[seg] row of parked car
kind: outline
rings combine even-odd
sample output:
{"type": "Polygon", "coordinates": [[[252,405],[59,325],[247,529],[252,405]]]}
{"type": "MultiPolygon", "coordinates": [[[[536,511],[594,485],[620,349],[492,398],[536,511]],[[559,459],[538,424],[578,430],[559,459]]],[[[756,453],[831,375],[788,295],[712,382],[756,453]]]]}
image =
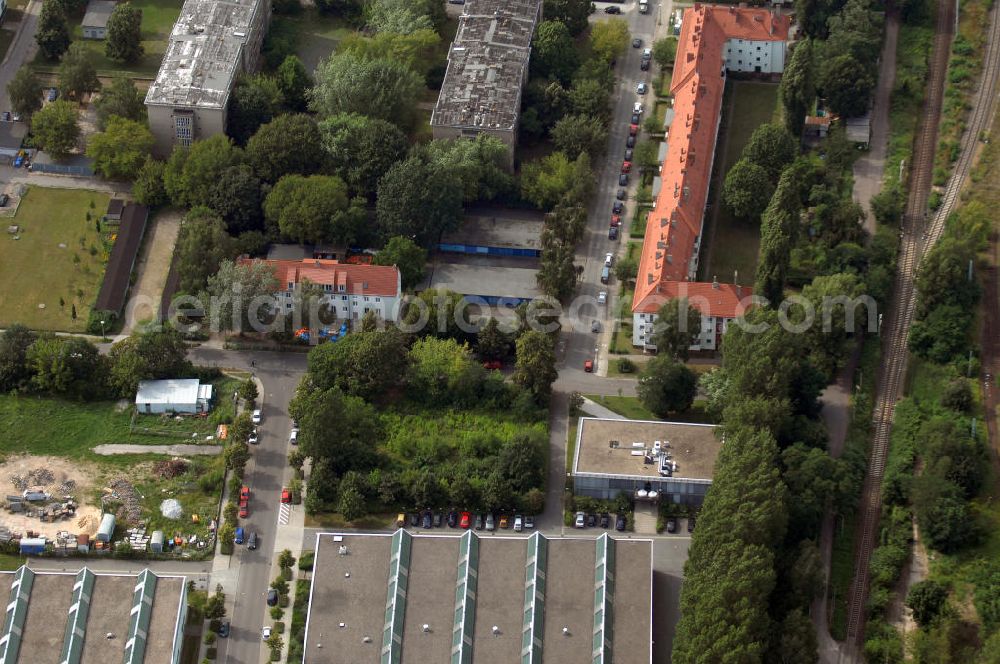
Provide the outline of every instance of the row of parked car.
{"type": "MultiPolygon", "coordinates": [[[[574,527],[582,529],[596,527],[607,529],[611,527],[611,516],[609,513],[593,514],[588,514],[582,511],[579,511],[575,513],[574,527]]],[[[620,513],[615,515],[615,519],[614,526],[617,531],[622,532],[626,529],[626,520],[625,515],[620,513]]]]}
{"type": "Polygon", "coordinates": [[[408,514],[400,513],[397,518],[396,527],[402,527],[408,524],[412,527],[421,527],[425,529],[447,526],[451,528],[471,529],[493,531],[497,529],[512,529],[516,532],[534,528],[534,517],[530,515],[516,515],[500,514],[498,518],[492,513],[473,513],[466,511],[451,510],[446,512],[438,512],[428,509],[423,511],[408,514]]]}

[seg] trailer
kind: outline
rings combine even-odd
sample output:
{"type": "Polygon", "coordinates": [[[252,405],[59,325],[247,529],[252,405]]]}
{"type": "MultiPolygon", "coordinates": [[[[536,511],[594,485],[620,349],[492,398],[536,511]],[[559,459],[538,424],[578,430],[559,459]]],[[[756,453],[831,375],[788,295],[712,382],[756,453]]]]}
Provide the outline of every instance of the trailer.
{"type": "Polygon", "coordinates": [[[23,555],[36,555],[44,553],[46,545],[46,538],[24,538],[20,540],[20,553],[23,555]]]}

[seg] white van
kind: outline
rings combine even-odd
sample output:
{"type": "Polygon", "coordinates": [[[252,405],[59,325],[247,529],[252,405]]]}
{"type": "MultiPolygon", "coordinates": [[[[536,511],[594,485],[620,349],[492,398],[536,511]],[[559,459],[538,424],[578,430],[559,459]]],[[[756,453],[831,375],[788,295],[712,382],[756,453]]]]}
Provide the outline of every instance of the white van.
{"type": "Polygon", "coordinates": [[[645,0],[640,0],[639,7],[639,11],[642,15],[648,13],[649,9],[648,2],[645,0]]]}

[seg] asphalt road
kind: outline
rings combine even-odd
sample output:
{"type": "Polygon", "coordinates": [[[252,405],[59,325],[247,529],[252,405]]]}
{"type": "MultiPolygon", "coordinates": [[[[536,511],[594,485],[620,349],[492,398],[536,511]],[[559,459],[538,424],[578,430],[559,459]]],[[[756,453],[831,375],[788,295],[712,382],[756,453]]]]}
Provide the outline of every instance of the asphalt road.
{"type": "Polygon", "coordinates": [[[263,386],[261,410],[260,444],[252,447],[252,459],[247,468],[245,483],[251,488],[250,517],[241,521],[248,534],[256,531],[260,540],[256,551],[238,547],[231,562],[237,573],[235,604],[230,612],[231,632],[229,639],[220,639],[218,661],[224,664],[247,664],[263,660],[265,651],[262,647],[261,628],[270,622],[265,601],[265,594],[270,583],[271,555],[276,531],[280,493],[287,472],[288,439],[291,423],[288,413],[288,405],[306,368],[306,354],[237,352],[198,347],[189,351],[189,358],[197,364],[253,371],[263,386]]]}
{"type": "MultiPolygon", "coordinates": [[[[37,27],[38,16],[41,6],[41,2],[32,0],[24,10],[20,28],[5,57],[0,69],[0,111],[10,110],[10,103],[6,92],[8,83],[12,80],[21,64],[28,62],[33,58],[38,48],[34,38],[37,27]]],[[[18,147],[27,127],[22,123],[0,123],[0,147],[18,147]]]]}

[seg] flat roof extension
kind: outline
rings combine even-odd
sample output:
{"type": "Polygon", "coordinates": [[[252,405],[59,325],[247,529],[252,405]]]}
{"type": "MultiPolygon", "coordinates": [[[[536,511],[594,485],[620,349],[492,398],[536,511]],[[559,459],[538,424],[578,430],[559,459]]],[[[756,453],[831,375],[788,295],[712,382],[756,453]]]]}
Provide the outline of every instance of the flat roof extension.
{"type": "Polygon", "coordinates": [[[664,447],[669,441],[672,458],[679,466],[673,478],[711,481],[713,469],[722,444],[715,434],[716,427],[712,425],[641,420],[628,420],[582,417],[579,423],[573,473],[586,473],[655,478],[659,477],[657,463],[645,464],[643,455],[632,453],[652,450],[655,441],[660,441],[664,447]]]}

